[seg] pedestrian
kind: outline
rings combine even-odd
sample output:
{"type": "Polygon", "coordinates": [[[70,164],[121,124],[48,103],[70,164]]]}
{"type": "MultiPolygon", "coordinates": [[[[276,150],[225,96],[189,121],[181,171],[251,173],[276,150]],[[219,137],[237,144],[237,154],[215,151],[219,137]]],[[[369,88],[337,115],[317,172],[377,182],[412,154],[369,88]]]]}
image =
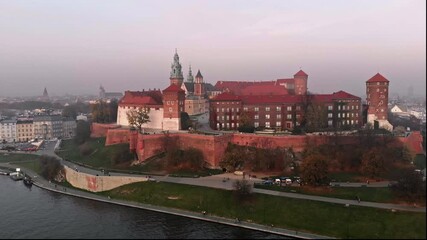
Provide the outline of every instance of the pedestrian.
{"type": "Polygon", "coordinates": [[[360,203],[360,198],[361,197],[357,196],[358,203],[360,203]]]}

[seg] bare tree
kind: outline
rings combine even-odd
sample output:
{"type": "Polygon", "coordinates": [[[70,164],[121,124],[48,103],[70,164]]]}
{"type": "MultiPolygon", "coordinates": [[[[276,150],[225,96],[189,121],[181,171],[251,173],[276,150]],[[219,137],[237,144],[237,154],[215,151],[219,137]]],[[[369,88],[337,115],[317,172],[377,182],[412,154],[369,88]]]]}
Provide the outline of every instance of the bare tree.
{"type": "Polygon", "coordinates": [[[126,113],[128,120],[129,124],[134,127],[138,129],[140,133],[142,130],[142,125],[151,121],[149,119],[149,115],[150,109],[148,108],[139,108],[130,110],[126,113]]]}

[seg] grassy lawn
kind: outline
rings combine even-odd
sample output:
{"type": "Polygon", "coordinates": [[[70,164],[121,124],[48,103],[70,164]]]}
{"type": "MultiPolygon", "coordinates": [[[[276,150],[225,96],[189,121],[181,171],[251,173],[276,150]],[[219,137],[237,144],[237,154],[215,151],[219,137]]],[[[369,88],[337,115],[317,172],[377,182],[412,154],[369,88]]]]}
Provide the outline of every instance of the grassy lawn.
{"type": "Polygon", "coordinates": [[[114,198],[145,203],[198,212],[205,211],[209,214],[231,218],[238,218],[244,221],[250,220],[257,223],[276,226],[290,229],[341,238],[426,238],[426,213],[393,212],[386,210],[354,206],[346,207],[342,205],[297,199],[293,199],[259,194],[254,194],[250,202],[244,203],[236,201],[232,191],[180,184],[158,182],[143,182],[126,185],[100,194],[110,196],[114,198]]]}
{"type": "Polygon", "coordinates": [[[387,203],[391,203],[396,200],[390,188],[385,187],[381,188],[361,187],[325,187],[324,189],[317,191],[304,187],[297,187],[285,186],[281,187],[276,185],[266,185],[258,184],[254,187],[265,189],[277,191],[298,193],[310,195],[313,195],[336,198],[355,200],[355,196],[359,196],[362,201],[379,202],[387,203]]]}
{"type": "Polygon", "coordinates": [[[359,178],[364,176],[357,172],[333,172],[329,174],[329,178],[334,180],[337,182],[360,182],[359,178]]]}
{"type": "Polygon", "coordinates": [[[30,154],[11,153],[0,153],[0,162],[7,162],[26,161],[30,161],[36,159],[40,158],[39,157],[38,155],[30,154]]]}
{"type": "Polygon", "coordinates": [[[37,158],[38,159],[33,159],[33,161],[22,162],[18,162],[14,164],[17,165],[21,167],[29,169],[33,171],[39,175],[41,174],[40,163],[39,159],[37,158]]]}
{"type": "Polygon", "coordinates": [[[80,153],[79,145],[72,140],[64,140],[60,151],[57,151],[57,155],[58,155],[64,159],[84,165],[88,167],[98,169],[102,168],[116,171],[120,171],[138,173],[150,172],[154,169],[157,169],[157,167],[149,164],[134,166],[122,165],[114,165],[111,159],[112,154],[124,145],[129,145],[127,144],[120,144],[108,146],[105,146],[105,138],[92,138],[87,141],[88,146],[94,150],[89,154],[85,156],[80,153]]]}

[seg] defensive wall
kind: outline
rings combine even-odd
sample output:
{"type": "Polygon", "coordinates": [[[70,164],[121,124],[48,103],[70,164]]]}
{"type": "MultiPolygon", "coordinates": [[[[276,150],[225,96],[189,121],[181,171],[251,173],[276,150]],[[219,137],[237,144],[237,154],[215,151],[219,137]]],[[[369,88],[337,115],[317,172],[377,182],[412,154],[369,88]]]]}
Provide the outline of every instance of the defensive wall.
{"type": "Polygon", "coordinates": [[[64,165],[65,171],[66,179],[72,186],[89,191],[94,192],[98,192],[110,190],[118,187],[124,185],[136,182],[140,182],[149,180],[145,177],[137,177],[115,176],[96,176],[89,174],[78,172],[64,165]]]}
{"type": "MultiPolygon", "coordinates": [[[[203,152],[205,161],[211,166],[215,168],[219,166],[219,162],[221,161],[228,143],[232,143],[243,146],[252,146],[267,149],[272,149],[278,147],[284,147],[288,148],[292,147],[295,152],[302,152],[306,146],[311,145],[316,146],[324,144],[337,144],[341,145],[354,144],[360,144],[363,139],[357,136],[311,135],[303,135],[274,136],[251,134],[234,133],[219,135],[209,135],[184,133],[154,134],[144,135],[128,129],[119,128],[117,129],[107,129],[106,134],[106,145],[121,143],[130,143],[130,150],[135,150],[138,155],[139,160],[143,161],[163,151],[165,147],[165,138],[169,138],[169,141],[176,141],[177,145],[182,149],[187,149],[191,147],[199,149],[203,152]]],[[[390,143],[394,146],[399,146],[406,145],[409,149],[412,155],[423,153],[422,146],[422,137],[420,132],[412,132],[408,137],[397,137],[395,142],[390,143]]],[[[377,141],[382,141],[381,136],[377,136],[377,141]]]]}
{"type": "Polygon", "coordinates": [[[108,124],[96,123],[92,123],[91,126],[91,137],[95,138],[100,137],[104,137],[107,135],[107,131],[110,129],[116,129],[120,128],[120,126],[115,124],[108,124]]]}

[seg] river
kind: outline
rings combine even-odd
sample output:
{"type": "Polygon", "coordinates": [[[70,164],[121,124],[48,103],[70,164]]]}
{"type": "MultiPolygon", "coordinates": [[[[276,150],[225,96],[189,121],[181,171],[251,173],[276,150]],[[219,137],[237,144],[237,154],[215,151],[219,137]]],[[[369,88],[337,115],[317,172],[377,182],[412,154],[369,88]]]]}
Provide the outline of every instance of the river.
{"type": "Polygon", "coordinates": [[[26,187],[22,181],[13,181],[7,176],[0,176],[0,238],[4,239],[17,238],[23,239],[42,238],[84,239],[88,238],[97,239],[110,238],[121,239],[125,238],[164,239],[172,238],[187,239],[275,239],[286,237],[235,227],[150,211],[131,208],[74,197],[48,191],[34,186],[30,188],[26,187]]]}

